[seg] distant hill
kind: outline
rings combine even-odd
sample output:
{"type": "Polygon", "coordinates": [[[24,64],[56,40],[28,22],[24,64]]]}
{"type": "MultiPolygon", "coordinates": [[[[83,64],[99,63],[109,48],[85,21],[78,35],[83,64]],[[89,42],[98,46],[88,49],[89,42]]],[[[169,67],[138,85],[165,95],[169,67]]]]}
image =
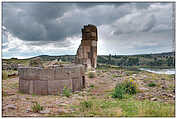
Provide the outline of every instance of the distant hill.
{"type": "MultiPolygon", "coordinates": [[[[119,66],[155,66],[174,67],[175,65],[175,52],[164,52],[166,53],[149,54],[131,55],[98,55],[97,60],[98,64],[107,64],[119,66]]],[[[55,60],[57,59],[58,61],[61,60],[65,62],[73,62],[75,59],[75,55],[69,55],[53,56],[45,55],[41,55],[39,56],[33,57],[26,59],[20,59],[22,60],[15,58],[7,59],[3,59],[3,61],[9,61],[7,62],[15,61],[20,63],[21,61],[26,62],[26,60],[30,60],[35,58],[38,57],[43,61],[50,61],[55,60]]]]}

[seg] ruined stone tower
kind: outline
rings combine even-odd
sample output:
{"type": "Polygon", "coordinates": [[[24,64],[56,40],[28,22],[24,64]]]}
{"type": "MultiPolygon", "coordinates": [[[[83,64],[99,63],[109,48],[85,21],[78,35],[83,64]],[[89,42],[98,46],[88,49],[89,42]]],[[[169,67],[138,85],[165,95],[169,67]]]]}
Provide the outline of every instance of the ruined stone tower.
{"type": "Polygon", "coordinates": [[[77,51],[76,59],[76,63],[78,64],[82,64],[84,65],[86,69],[96,68],[97,64],[97,42],[98,38],[97,34],[97,30],[96,26],[89,24],[88,25],[84,25],[84,28],[82,28],[82,38],[81,43],[77,51]]]}

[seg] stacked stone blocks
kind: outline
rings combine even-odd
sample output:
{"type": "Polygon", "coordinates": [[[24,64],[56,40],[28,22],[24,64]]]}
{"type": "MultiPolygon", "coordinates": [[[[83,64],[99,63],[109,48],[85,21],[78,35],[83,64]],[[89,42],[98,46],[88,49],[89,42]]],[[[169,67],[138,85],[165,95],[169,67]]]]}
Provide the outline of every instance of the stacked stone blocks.
{"type": "Polygon", "coordinates": [[[90,25],[85,25],[83,29],[82,30],[82,40],[80,45],[77,51],[76,62],[78,64],[82,64],[84,65],[86,69],[95,68],[96,68],[97,62],[97,42],[98,38],[97,34],[97,30],[96,26],[89,24],[90,25]]]}
{"type": "Polygon", "coordinates": [[[62,67],[48,68],[48,69],[36,67],[22,67],[18,69],[19,73],[19,88],[20,92],[31,94],[36,94],[43,95],[54,94],[54,95],[62,93],[62,92],[64,88],[65,87],[72,90],[73,91],[78,91],[85,87],[84,71],[84,67],[81,65],[72,65],[74,66],[62,67]]]}

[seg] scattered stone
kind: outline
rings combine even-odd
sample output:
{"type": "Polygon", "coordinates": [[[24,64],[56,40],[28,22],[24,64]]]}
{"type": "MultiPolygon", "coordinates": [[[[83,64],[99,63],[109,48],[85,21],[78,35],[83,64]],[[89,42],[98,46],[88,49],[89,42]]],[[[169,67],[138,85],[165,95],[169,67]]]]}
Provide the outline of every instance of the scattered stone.
{"type": "Polygon", "coordinates": [[[161,87],[162,89],[166,89],[167,87],[163,85],[161,87]]]}
{"type": "Polygon", "coordinates": [[[162,93],[163,96],[169,96],[165,93],[162,93]]]}
{"type": "Polygon", "coordinates": [[[31,108],[27,108],[26,111],[27,113],[31,112],[31,108]]]}
{"type": "Polygon", "coordinates": [[[148,91],[149,89],[144,87],[140,87],[138,88],[142,91],[148,91]]]}
{"type": "Polygon", "coordinates": [[[173,97],[173,94],[169,94],[168,97],[173,97]]]}
{"type": "Polygon", "coordinates": [[[81,91],[76,91],[73,93],[79,93],[81,91]]]}
{"type": "Polygon", "coordinates": [[[165,78],[161,78],[161,80],[165,80],[165,78]]]}
{"type": "Polygon", "coordinates": [[[38,113],[42,114],[46,114],[50,113],[50,110],[49,110],[45,109],[47,110],[42,110],[38,113]]]}
{"type": "Polygon", "coordinates": [[[69,113],[69,111],[64,109],[60,109],[59,108],[58,113],[69,113]]]}
{"type": "Polygon", "coordinates": [[[151,98],[151,101],[157,101],[157,98],[151,98]]]}
{"type": "Polygon", "coordinates": [[[16,105],[12,104],[9,104],[5,106],[4,109],[4,110],[7,109],[17,109],[16,105]]]}

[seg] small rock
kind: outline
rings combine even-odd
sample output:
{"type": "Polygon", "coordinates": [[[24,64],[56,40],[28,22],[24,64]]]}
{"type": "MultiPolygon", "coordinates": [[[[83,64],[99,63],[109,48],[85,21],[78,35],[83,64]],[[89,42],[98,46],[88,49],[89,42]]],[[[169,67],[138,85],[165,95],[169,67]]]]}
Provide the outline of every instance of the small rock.
{"type": "Polygon", "coordinates": [[[163,96],[169,96],[165,93],[162,93],[163,96]]]}
{"type": "Polygon", "coordinates": [[[28,108],[26,110],[27,114],[29,112],[31,112],[31,110],[32,109],[28,108]]]}
{"type": "Polygon", "coordinates": [[[165,78],[161,78],[161,80],[165,80],[165,78]]]}
{"type": "Polygon", "coordinates": [[[50,110],[42,110],[38,113],[45,114],[51,113],[50,112],[50,110]]]}
{"type": "Polygon", "coordinates": [[[8,104],[8,105],[3,108],[5,109],[17,109],[16,105],[12,104],[8,104]]]}
{"type": "Polygon", "coordinates": [[[150,89],[143,87],[139,87],[140,90],[144,91],[148,91],[150,89]]]}
{"type": "Polygon", "coordinates": [[[75,93],[79,93],[81,91],[75,91],[75,93]]]}
{"type": "Polygon", "coordinates": [[[173,94],[169,94],[168,97],[173,97],[173,94]]]}
{"type": "Polygon", "coordinates": [[[79,95],[78,94],[74,94],[73,97],[78,97],[79,95]]]}
{"type": "Polygon", "coordinates": [[[157,98],[151,98],[151,101],[157,101],[157,98]]]}
{"type": "Polygon", "coordinates": [[[69,113],[69,111],[64,109],[60,109],[59,108],[58,113],[69,113]]]}
{"type": "Polygon", "coordinates": [[[118,80],[114,78],[111,80],[116,81],[118,80]]]}
{"type": "Polygon", "coordinates": [[[166,89],[168,87],[164,86],[161,86],[162,89],[166,89]]]}

